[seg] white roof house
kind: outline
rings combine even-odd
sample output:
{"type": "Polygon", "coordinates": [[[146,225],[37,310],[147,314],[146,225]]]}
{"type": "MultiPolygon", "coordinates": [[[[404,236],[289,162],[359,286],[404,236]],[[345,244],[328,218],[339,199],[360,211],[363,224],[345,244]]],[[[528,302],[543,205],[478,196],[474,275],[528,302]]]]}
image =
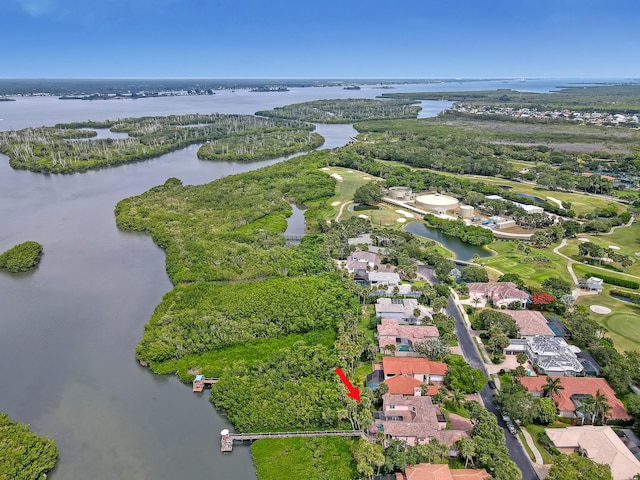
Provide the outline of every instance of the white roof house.
{"type": "Polygon", "coordinates": [[[588,290],[592,291],[596,291],[599,292],[603,290],[603,279],[596,277],[590,277],[587,281],[586,285],[588,290]]]}
{"type": "Polygon", "coordinates": [[[578,360],[575,353],[563,339],[556,337],[551,337],[539,335],[528,339],[527,352],[529,359],[532,363],[537,364],[542,373],[552,376],[574,376],[584,370],[583,366],[578,360]]]}
{"type": "Polygon", "coordinates": [[[398,273],[392,272],[383,272],[373,270],[375,271],[367,271],[365,274],[365,278],[369,286],[386,285],[391,287],[396,286],[400,284],[400,277],[398,273]]]}
{"type": "Polygon", "coordinates": [[[418,321],[414,314],[414,310],[418,308],[418,304],[417,299],[379,298],[375,306],[376,315],[382,318],[395,319],[401,324],[416,324],[418,321]]]}

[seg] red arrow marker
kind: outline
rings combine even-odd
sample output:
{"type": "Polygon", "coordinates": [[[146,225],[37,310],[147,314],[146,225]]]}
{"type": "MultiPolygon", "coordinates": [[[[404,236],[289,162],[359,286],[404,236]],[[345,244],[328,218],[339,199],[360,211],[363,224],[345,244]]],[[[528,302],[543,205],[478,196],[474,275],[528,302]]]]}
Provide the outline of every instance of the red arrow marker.
{"type": "Polygon", "coordinates": [[[360,395],[359,388],[353,386],[346,376],[338,366],[335,371],[341,380],[350,392],[346,395],[352,398],[358,402],[360,402],[360,395]]]}

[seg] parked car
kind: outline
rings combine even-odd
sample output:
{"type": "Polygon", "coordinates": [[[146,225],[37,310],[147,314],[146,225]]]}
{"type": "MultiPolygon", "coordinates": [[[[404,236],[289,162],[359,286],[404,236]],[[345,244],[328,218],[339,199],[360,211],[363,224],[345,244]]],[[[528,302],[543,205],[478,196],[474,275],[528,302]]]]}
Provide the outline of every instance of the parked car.
{"type": "Polygon", "coordinates": [[[496,389],[496,385],[494,381],[493,380],[489,380],[488,383],[489,388],[494,389],[496,389]]]}

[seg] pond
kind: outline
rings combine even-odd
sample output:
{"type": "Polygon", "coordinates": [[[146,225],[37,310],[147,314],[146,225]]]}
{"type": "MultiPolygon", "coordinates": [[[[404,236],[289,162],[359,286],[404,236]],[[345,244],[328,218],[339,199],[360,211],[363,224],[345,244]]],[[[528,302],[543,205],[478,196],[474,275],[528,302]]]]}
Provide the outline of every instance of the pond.
{"type": "Polygon", "coordinates": [[[348,210],[352,212],[361,211],[365,211],[382,210],[382,208],[377,206],[366,205],[362,204],[357,204],[353,205],[349,205],[348,210]]]}
{"type": "Polygon", "coordinates": [[[541,199],[541,198],[524,193],[517,193],[517,196],[528,198],[532,200],[537,203],[544,204],[545,202],[545,200],[541,199]]]}
{"type": "Polygon", "coordinates": [[[467,261],[471,260],[473,256],[477,254],[480,258],[488,258],[495,254],[485,247],[478,246],[467,244],[456,238],[442,233],[436,229],[428,227],[423,222],[411,222],[402,230],[404,231],[434,240],[453,252],[456,259],[467,261]]]}

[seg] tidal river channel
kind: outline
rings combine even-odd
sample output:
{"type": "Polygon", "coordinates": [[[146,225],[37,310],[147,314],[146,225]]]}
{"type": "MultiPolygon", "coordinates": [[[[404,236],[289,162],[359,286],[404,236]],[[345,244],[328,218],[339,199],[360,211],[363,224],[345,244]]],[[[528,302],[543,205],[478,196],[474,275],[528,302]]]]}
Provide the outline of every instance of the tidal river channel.
{"type": "MultiPolygon", "coordinates": [[[[243,480],[256,479],[249,448],[240,447],[224,457],[220,452],[219,431],[231,426],[209,403],[206,393],[194,394],[174,377],[154,375],[136,363],[133,351],[152,312],[164,294],[172,288],[164,269],[164,254],[147,235],[118,231],[112,211],[118,200],[141,193],[173,176],[188,184],[198,184],[274,163],[281,159],[245,164],[198,161],[196,145],[151,160],[82,174],[46,175],[11,169],[5,156],[0,155],[0,252],[28,239],[43,243],[45,254],[37,271],[17,276],[0,271],[0,411],[31,425],[35,432],[55,438],[61,458],[49,478],[64,480],[108,479],[113,480],[162,480],[210,478],[243,480]]],[[[281,93],[224,92],[208,97],[180,97],[111,101],[60,101],[52,97],[24,98],[0,104],[0,130],[73,121],[187,113],[252,113],[261,109],[320,98],[373,97],[381,93],[377,88],[364,88],[356,92],[333,88],[310,88],[281,93]]],[[[318,132],[326,138],[325,149],[344,145],[356,132],[351,125],[318,126],[318,132]]],[[[433,89],[433,85],[398,86],[397,91],[423,91],[433,89]]],[[[505,88],[500,82],[488,86],[484,83],[476,88],[505,88]]]]}

